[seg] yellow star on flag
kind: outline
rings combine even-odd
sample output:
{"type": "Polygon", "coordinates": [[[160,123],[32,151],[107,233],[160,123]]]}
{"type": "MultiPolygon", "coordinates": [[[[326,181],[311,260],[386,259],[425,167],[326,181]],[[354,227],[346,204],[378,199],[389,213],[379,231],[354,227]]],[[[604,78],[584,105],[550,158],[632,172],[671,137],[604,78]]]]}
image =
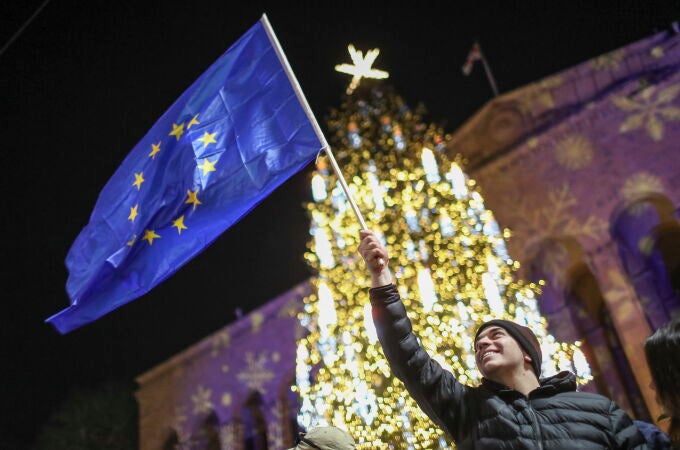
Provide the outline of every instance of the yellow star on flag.
{"type": "Polygon", "coordinates": [[[139,172],[141,173],[136,173],[134,174],[135,180],[133,184],[134,187],[135,185],[139,191],[141,188],[141,184],[146,181],[145,180],[143,177],[143,172],[139,172]]]}
{"type": "Polygon", "coordinates": [[[178,125],[173,123],[172,125],[173,129],[172,130],[169,134],[171,136],[175,136],[178,141],[184,132],[184,125],[185,124],[181,123],[178,125]]]}
{"type": "Polygon", "coordinates": [[[138,204],[133,207],[130,208],[130,213],[128,219],[134,222],[138,214],[138,204]]]}
{"type": "Polygon", "coordinates": [[[156,234],[154,230],[145,230],[145,235],[141,238],[148,241],[149,245],[152,245],[154,239],[160,238],[161,236],[157,234],[156,234]]]}
{"type": "Polygon", "coordinates": [[[210,172],[216,171],[215,165],[217,161],[212,162],[207,159],[206,158],[202,164],[197,166],[199,168],[203,171],[203,175],[207,175],[210,172]]]}
{"type": "Polygon", "coordinates": [[[151,143],[152,151],[147,155],[153,159],[155,159],[156,153],[157,155],[160,151],[161,141],[160,141],[156,144],[151,143]]]}
{"type": "Polygon", "coordinates": [[[194,191],[188,190],[187,189],[188,198],[185,203],[194,205],[194,210],[197,206],[198,205],[203,203],[197,198],[198,190],[198,189],[194,191]]]}
{"type": "Polygon", "coordinates": [[[184,214],[177,219],[172,222],[172,227],[176,227],[179,235],[183,229],[188,229],[188,228],[184,223],[184,214]]]}
{"type": "Polygon", "coordinates": [[[348,48],[353,64],[348,64],[344,63],[335,66],[335,70],[347,74],[352,75],[352,80],[346,91],[349,96],[357,87],[362,78],[386,79],[389,75],[388,72],[376,69],[371,67],[379,54],[379,49],[377,48],[367,51],[365,58],[362,51],[356,49],[351,43],[348,48]]]}
{"type": "Polygon", "coordinates": [[[197,113],[189,122],[187,126],[187,129],[190,129],[192,125],[196,125],[200,123],[197,119],[199,115],[197,113]]]}
{"type": "Polygon", "coordinates": [[[126,243],[127,246],[131,246],[135,243],[137,236],[136,234],[133,234],[133,236],[131,240],[126,243]]]}
{"type": "Polygon", "coordinates": [[[208,133],[207,130],[202,137],[198,139],[197,140],[202,143],[203,143],[204,147],[208,147],[206,146],[211,143],[216,143],[215,137],[217,133],[217,132],[212,133],[208,133]]]}

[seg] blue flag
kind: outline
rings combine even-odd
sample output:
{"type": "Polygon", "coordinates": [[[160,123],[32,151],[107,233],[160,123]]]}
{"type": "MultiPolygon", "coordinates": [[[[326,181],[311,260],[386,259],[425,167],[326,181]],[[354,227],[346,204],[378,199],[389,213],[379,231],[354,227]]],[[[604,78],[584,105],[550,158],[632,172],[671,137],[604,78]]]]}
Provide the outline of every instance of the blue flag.
{"type": "Polygon", "coordinates": [[[324,146],[325,139],[316,133],[311,114],[292,74],[265,17],[251,28],[181,95],[132,150],[101,192],[88,223],[74,242],[66,258],[69,275],[66,287],[72,305],[46,320],[63,334],[88,323],[144,294],[171,275],[204,249],[224,231],[239,220],[282,183],[309,163],[324,146]]]}

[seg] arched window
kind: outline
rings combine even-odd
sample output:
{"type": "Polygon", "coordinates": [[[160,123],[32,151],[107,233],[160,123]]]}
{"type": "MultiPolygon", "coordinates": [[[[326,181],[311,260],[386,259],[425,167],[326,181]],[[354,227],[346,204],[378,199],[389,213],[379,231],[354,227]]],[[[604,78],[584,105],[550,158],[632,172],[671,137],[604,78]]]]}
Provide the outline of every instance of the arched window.
{"type": "Polygon", "coordinates": [[[583,340],[582,336],[575,324],[572,309],[568,303],[568,299],[564,292],[569,283],[568,276],[572,267],[578,262],[585,259],[584,253],[578,241],[570,237],[556,237],[545,239],[528,251],[530,262],[528,266],[530,278],[537,283],[540,279],[545,282],[539,301],[541,313],[547,318],[551,334],[561,341],[572,342],[576,340],[583,340]]]}
{"type": "Polygon", "coordinates": [[[181,450],[179,445],[179,441],[178,436],[175,430],[170,430],[170,431],[163,444],[162,449],[163,450],[181,450]]]}
{"type": "Polygon", "coordinates": [[[244,446],[245,450],[268,450],[267,433],[267,426],[263,411],[262,397],[260,393],[255,390],[248,398],[244,405],[243,418],[244,416],[244,446]]]}
{"type": "Polygon", "coordinates": [[[676,299],[680,299],[680,224],[677,222],[668,221],[658,225],[654,231],[655,240],[656,247],[660,253],[664,264],[673,293],[676,299]]]}
{"type": "Polygon", "coordinates": [[[216,414],[213,411],[206,419],[203,425],[204,435],[204,441],[205,445],[203,448],[206,450],[221,450],[220,439],[219,426],[219,422],[216,414]]]}
{"type": "Polygon", "coordinates": [[[654,330],[666,323],[673,317],[680,314],[680,223],[674,215],[674,207],[668,198],[659,194],[648,194],[617,209],[612,217],[610,231],[612,238],[617,245],[621,262],[628,277],[635,290],[650,326],[654,330]]]}
{"type": "Polygon", "coordinates": [[[541,312],[547,319],[550,332],[559,340],[570,342],[578,340],[583,343],[582,349],[590,365],[594,380],[586,386],[584,390],[593,390],[615,399],[619,405],[627,409],[631,409],[640,417],[646,417],[647,412],[641,400],[640,393],[620,344],[614,327],[611,321],[597,280],[586,262],[586,255],[580,243],[572,237],[564,236],[546,239],[533,249],[529,270],[533,281],[544,280],[545,284],[539,302],[541,312]]]}
{"type": "Polygon", "coordinates": [[[592,367],[596,365],[598,371],[602,376],[597,377],[598,391],[613,399],[622,406],[630,405],[636,417],[649,419],[649,415],[636,382],[631,368],[626,357],[616,330],[606,307],[603,296],[596,278],[585,262],[581,262],[570,268],[565,294],[575,316],[577,326],[583,335],[587,345],[583,350],[592,367]],[[627,393],[627,399],[619,397],[627,393]]]}

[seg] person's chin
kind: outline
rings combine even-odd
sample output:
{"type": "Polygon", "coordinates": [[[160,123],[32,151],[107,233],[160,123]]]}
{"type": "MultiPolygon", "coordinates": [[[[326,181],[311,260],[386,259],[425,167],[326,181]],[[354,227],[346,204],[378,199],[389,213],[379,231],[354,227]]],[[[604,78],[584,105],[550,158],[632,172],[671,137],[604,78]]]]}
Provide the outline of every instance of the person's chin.
{"type": "Polygon", "coordinates": [[[500,368],[500,367],[492,362],[480,366],[480,371],[485,378],[491,379],[495,376],[493,375],[496,374],[500,368]]]}
{"type": "Polygon", "coordinates": [[[480,366],[481,370],[485,377],[490,378],[494,375],[502,372],[507,366],[505,361],[500,358],[492,358],[480,366]]]}

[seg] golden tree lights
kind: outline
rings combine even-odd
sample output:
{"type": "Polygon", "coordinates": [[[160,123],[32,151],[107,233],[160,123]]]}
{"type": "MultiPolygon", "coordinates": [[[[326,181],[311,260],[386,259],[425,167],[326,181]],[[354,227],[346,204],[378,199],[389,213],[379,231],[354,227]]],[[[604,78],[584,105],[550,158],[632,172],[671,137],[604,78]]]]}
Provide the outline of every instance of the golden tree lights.
{"type": "MultiPolygon", "coordinates": [[[[381,235],[390,252],[390,264],[414,329],[426,350],[464,383],[475,385],[480,379],[475,365],[472,339],[479,324],[496,316],[531,326],[541,340],[545,357],[543,368],[545,375],[566,369],[576,372],[581,382],[590,380],[590,372],[578,344],[557,343],[547,332],[545,320],[539,315],[536,300],[539,286],[518,281],[513,276],[519,265],[507,255],[505,244],[508,233],[501,231],[474,184],[463,172],[458,161],[449,161],[442,152],[444,139],[441,128],[421,122],[421,111],[413,111],[387,88],[373,88],[345,98],[340,110],[333,110],[328,121],[332,146],[353,195],[371,229],[381,235]]],[[[441,431],[424,415],[389,369],[372,324],[368,294],[370,279],[357,251],[360,227],[333,173],[326,168],[322,158],[312,179],[313,202],[308,205],[311,221],[309,250],[304,257],[319,274],[313,281],[317,293],[306,298],[301,323],[310,333],[298,342],[296,387],[302,404],[298,419],[303,426],[331,424],[349,429],[361,448],[430,449],[453,447],[441,431]]]]}

